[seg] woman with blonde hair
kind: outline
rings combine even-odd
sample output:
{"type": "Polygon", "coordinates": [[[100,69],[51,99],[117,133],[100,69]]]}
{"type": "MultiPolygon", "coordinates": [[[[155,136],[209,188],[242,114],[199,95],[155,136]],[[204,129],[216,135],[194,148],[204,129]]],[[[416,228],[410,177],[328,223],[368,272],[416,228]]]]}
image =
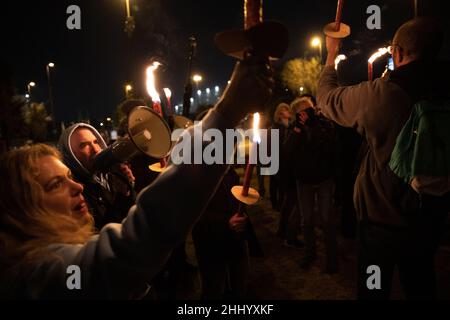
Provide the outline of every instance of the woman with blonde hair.
{"type": "Polygon", "coordinates": [[[286,103],[280,103],[277,107],[274,113],[274,120],[275,124],[281,124],[285,127],[288,128],[291,117],[290,106],[286,103]]]}
{"type": "MultiPolygon", "coordinates": [[[[140,192],[137,201],[121,224],[111,223],[103,227],[97,235],[93,235],[92,219],[82,195],[83,187],[72,180],[70,171],[62,162],[55,148],[39,144],[11,151],[0,157],[0,250],[0,296],[11,298],[134,298],[140,296],[146,291],[147,285],[162,268],[174,247],[184,240],[211,198],[227,169],[228,165],[187,164],[171,165],[149,186],[140,192]],[[186,192],[187,188],[196,192],[186,192]]],[[[208,114],[199,125],[188,128],[181,137],[183,142],[193,145],[194,130],[207,130],[213,127],[224,135],[227,129],[234,128],[247,113],[256,111],[270,98],[273,81],[270,71],[265,64],[255,60],[244,60],[237,64],[232,77],[233,81],[215,107],[208,114]]]]}
{"type": "Polygon", "coordinates": [[[0,244],[2,295],[6,294],[3,289],[11,289],[15,286],[22,287],[26,285],[16,278],[22,276],[24,281],[28,281],[34,271],[37,261],[41,264],[54,258],[46,248],[56,243],[64,243],[74,245],[86,242],[93,234],[93,220],[81,194],[83,187],[72,180],[69,170],[60,162],[61,156],[55,148],[42,144],[12,150],[1,158],[0,173],[1,178],[0,185],[0,244]]]}

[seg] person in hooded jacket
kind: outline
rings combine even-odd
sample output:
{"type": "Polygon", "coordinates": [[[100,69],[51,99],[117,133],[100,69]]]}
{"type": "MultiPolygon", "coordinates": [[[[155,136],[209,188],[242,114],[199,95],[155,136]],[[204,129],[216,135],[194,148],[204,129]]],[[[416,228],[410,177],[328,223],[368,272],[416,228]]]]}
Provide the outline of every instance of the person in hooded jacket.
{"type": "Polygon", "coordinates": [[[95,226],[98,230],[108,223],[113,222],[120,222],[127,214],[130,208],[135,202],[135,193],[133,185],[135,179],[131,170],[127,164],[121,164],[113,166],[106,174],[95,172],[93,165],[95,156],[108,146],[97,130],[90,125],[82,123],[78,123],[69,127],[61,134],[58,146],[63,156],[64,162],[71,171],[76,181],[84,185],[83,195],[95,220],[95,226]]]}

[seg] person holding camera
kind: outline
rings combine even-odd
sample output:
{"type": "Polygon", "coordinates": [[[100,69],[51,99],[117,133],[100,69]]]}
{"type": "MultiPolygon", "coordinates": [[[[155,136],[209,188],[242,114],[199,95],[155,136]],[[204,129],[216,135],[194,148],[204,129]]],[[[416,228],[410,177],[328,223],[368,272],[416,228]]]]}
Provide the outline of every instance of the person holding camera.
{"type": "Polygon", "coordinates": [[[64,162],[70,169],[76,181],[82,184],[84,188],[83,195],[94,218],[96,228],[99,230],[108,223],[113,222],[121,222],[135,201],[135,193],[133,185],[135,178],[131,170],[127,164],[119,164],[115,165],[106,173],[95,172],[94,165],[94,159],[102,150],[106,149],[107,145],[98,131],[93,127],[87,124],[81,123],[77,123],[64,130],[60,137],[59,144],[59,149],[63,156],[64,162]]]}
{"type": "Polygon", "coordinates": [[[333,197],[335,186],[335,178],[337,167],[337,142],[334,124],[317,113],[315,109],[315,104],[312,96],[305,95],[291,102],[292,111],[295,116],[294,126],[287,142],[291,151],[290,157],[295,177],[298,207],[302,216],[302,229],[304,236],[306,250],[304,258],[301,264],[301,268],[309,268],[316,258],[315,215],[319,214],[322,221],[326,255],[325,273],[337,273],[337,248],[336,227],[337,221],[333,207],[333,197]]]}

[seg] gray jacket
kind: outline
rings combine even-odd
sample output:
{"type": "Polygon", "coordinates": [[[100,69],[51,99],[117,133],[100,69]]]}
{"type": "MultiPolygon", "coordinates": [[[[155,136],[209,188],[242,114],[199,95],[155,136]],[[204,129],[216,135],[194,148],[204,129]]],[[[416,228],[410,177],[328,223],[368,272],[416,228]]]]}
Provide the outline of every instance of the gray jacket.
{"type": "Polygon", "coordinates": [[[448,98],[449,92],[449,85],[448,72],[444,72],[443,69],[449,70],[448,64],[437,62],[433,64],[422,61],[415,61],[393,71],[389,76],[351,86],[343,87],[338,86],[336,72],[332,66],[325,67],[320,78],[317,98],[319,107],[325,116],[343,126],[355,128],[366,140],[368,149],[362,162],[355,185],[354,196],[354,204],[360,219],[365,219],[369,221],[398,227],[420,223],[419,204],[419,196],[413,189],[398,178],[387,166],[398,135],[409,117],[414,103],[423,98],[436,97],[448,98]]]}
{"type": "MultiPolygon", "coordinates": [[[[216,189],[227,169],[228,165],[172,165],[151,184],[138,195],[137,202],[130,210],[122,224],[108,224],[85,245],[54,244],[50,248],[55,255],[51,262],[39,265],[31,278],[27,280],[23,293],[29,298],[117,298],[124,299],[136,297],[157,272],[163,267],[173,248],[184,240],[194,223],[199,217],[216,189]],[[69,276],[66,269],[72,265],[80,266],[81,272],[81,290],[69,290],[66,283],[69,276]]],[[[202,122],[203,129],[216,128],[225,133],[225,129],[230,127],[226,120],[213,109],[202,122]]],[[[193,138],[193,126],[188,130],[193,138]]]]}

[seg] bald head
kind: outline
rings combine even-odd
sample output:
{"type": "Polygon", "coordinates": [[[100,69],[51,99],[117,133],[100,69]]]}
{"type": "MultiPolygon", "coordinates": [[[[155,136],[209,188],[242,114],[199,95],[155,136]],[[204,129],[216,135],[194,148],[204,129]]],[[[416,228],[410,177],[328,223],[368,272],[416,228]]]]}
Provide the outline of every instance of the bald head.
{"type": "Polygon", "coordinates": [[[405,64],[418,59],[432,60],[436,59],[443,42],[443,31],[439,23],[436,19],[428,17],[421,17],[410,20],[399,27],[395,34],[393,41],[394,50],[398,49],[398,54],[402,55],[400,58],[400,65],[405,64]],[[401,63],[402,58],[404,63],[401,63]]]}

